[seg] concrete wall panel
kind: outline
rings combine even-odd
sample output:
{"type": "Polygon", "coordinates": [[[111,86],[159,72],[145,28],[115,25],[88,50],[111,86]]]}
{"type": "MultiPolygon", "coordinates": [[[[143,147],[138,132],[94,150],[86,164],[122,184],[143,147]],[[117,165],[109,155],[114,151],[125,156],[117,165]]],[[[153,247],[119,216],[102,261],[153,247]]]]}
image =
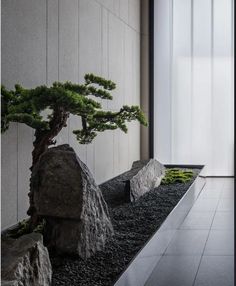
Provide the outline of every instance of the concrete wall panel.
{"type": "Polygon", "coordinates": [[[132,162],[129,162],[129,139],[128,134],[124,133],[124,132],[119,130],[118,136],[119,150],[118,152],[119,156],[119,172],[121,173],[129,169],[132,162]]]}
{"type": "Polygon", "coordinates": [[[29,190],[29,183],[31,172],[30,173],[30,168],[32,164],[32,157],[31,153],[33,149],[33,142],[32,144],[33,138],[33,129],[23,124],[18,124],[18,148],[17,152],[18,160],[17,159],[18,167],[17,165],[18,171],[18,202],[17,200],[18,207],[17,205],[18,213],[18,220],[23,220],[26,216],[26,211],[28,210],[29,206],[29,200],[28,196],[29,190]],[[28,140],[31,138],[32,140],[28,140]]]}
{"type": "Polygon", "coordinates": [[[128,23],[129,21],[129,1],[125,0],[120,0],[120,17],[124,22],[128,23]]]}
{"type": "Polygon", "coordinates": [[[124,94],[124,103],[128,105],[133,104],[133,95],[134,91],[133,84],[133,79],[134,75],[133,73],[134,69],[133,64],[133,55],[135,51],[134,48],[133,34],[133,30],[130,27],[126,26],[125,29],[125,47],[124,66],[124,87],[125,85],[124,94]]]}
{"type": "Polygon", "coordinates": [[[114,1],[120,1],[118,0],[97,0],[98,4],[99,3],[104,7],[113,13],[114,13],[114,1]]]}
{"type": "Polygon", "coordinates": [[[112,14],[109,14],[109,36],[108,34],[109,42],[109,76],[111,80],[115,81],[117,85],[116,89],[113,93],[113,100],[110,102],[108,102],[108,108],[115,110],[118,108],[120,108],[124,101],[124,65],[123,67],[124,59],[124,25],[122,21],[121,21],[112,14]]]}
{"type": "Polygon", "coordinates": [[[129,164],[133,164],[131,163],[135,161],[140,159],[140,125],[137,123],[139,122],[133,122],[129,123],[128,139],[129,149],[128,147],[129,153],[129,164]]]}
{"type": "Polygon", "coordinates": [[[59,17],[58,13],[55,13],[55,11],[59,11],[59,0],[48,0],[47,3],[47,84],[50,85],[54,82],[59,80],[59,64],[58,66],[59,58],[59,48],[58,50],[59,42],[59,29],[58,31],[59,26],[58,23],[59,17]]]}
{"type": "MultiPolygon", "coordinates": [[[[58,30],[59,36],[58,43],[59,45],[58,50],[59,56],[58,60],[59,68],[59,81],[67,81],[78,82],[78,9],[79,9],[77,0],[59,0],[58,14],[59,16],[59,25],[58,30]]],[[[60,144],[69,143],[69,136],[71,136],[70,129],[70,118],[68,121],[68,126],[64,128],[61,132],[57,137],[57,143],[60,144]]]]}
{"type": "MultiPolygon", "coordinates": [[[[2,66],[2,83],[12,88],[16,82],[27,87],[31,87],[45,83],[46,77],[46,1],[38,2],[23,1],[3,1],[3,18],[4,22],[2,28],[3,33],[2,38],[2,53],[3,57],[2,66]],[[23,5],[26,9],[21,9],[23,5]]],[[[11,187],[11,191],[15,192],[17,199],[7,196],[8,203],[4,204],[3,213],[5,207],[13,212],[13,215],[6,216],[3,222],[3,227],[12,223],[12,219],[14,215],[13,204],[17,215],[16,221],[25,217],[28,206],[29,179],[30,175],[29,169],[31,165],[32,137],[32,131],[29,127],[18,124],[18,131],[15,127],[3,136],[3,142],[8,135],[6,134],[12,134],[16,141],[17,147],[17,154],[12,153],[11,146],[3,144],[2,149],[6,151],[5,155],[11,149],[11,156],[16,155],[15,159],[10,163],[14,166],[8,168],[17,173],[17,186],[15,189],[11,187]],[[17,162],[17,166],[12,162],[17,162]],[[11,206],[9,209],[9,202],[11,206]]],[[[4,186],[4,179],[3,182],[3,202],[5,202],[4,196],[6,191],[8,194],[8,188],[4,186]]],[[[7,176],[6,180],[9,180],[9,172],[3,171],[3,177],[7,176]]],[[[5,163],[3,163],[3,170],[5,170],[5,163]]],[[[15,143],[10,143],[14,146],[15,143]]]]}
{"type": "Polygon", "coordinates": [[[77,140],[75,135],[73,134],[73,130],[76,130],[81,129],[82,126],[81,119],[80,117],[74,115],[70,115],[70,120],[69,133],[70,131],[69,142],[70,146],[72,146],[78,155],[81,160],[86,164],[87,160],[86,151],[86,145],[79,144],[77,140]]]}
{"type": "Polygon", "coordinates": [[[86,0],[80,0],[79,3],[79,64],[79,80],[82,81],[84,80],[84,75],[87,73],[101,74],[102,54],[102,42],[101,38],[102,34],[102,19],[101,21],[102,13],[102,8],[96,1],[86,0]]]}
{"type": "Polygon", "coordinates": [[[114,176],[113,175],[113,135],[111,131],[105,131],[104,133],[100,133],[95,140],[95,174],[97,183],[101,183],[114,176]]]}
{"type": "Polygon", "coordinates": [[[41,83],[46,80],[46,0],[40,1],[34,1],[24,0],[20,1],[14,0],[6,1],[2,1],[2,82],[9,87],[13,87],[15,83],[26,85],[27,87],[31,87],[41,83]]]}
{"type": "Polygon", "coordinates": [[[17,154],[17,123],[11,124],[9,129],[6,133],[2,135],[1,140],[1,146],[2,150],[1,159],[2,172],[1,181],[1,217],[2,215],[1,225],[2,229],[8,227],[13,224],[17,222],[17,200],[18,194],[17,190],[18,188],[17,181],[18,183],[17,154]]]}
{"type": "Polygon", "coordinates": [[[140,72],[137,72],[141,70],[140,62],[141,48],[140,50],[141,41],[140,34],[138,33],[134,33],[133,35],[134,39],[134,43],[133,48],[134,52],[133,53],[133,65],[132,63],[133,69],[132,73],[133,75],[134,89],[134,93],[133,104],[138,105],[140,105],[141,100],[140,99],[140,85],[141,87],[140,81],[141,77],[140,76],[140,72]]]}
{"type": "Polygon", "coordinates": [[[138,32],[140,32],[140,1],[138,0],[129,0],[129,9],[128,7],[129,15],[129,25],[138,32]]]}
{"type": "MultiPolygon", "coordinates": [[[[2,0],[2,83],[11,88],[17,82],[29,87],[44,84],[50,85],[57,80],[64,81],[83,82],[84,74],[90,72],[106,77],[116,82],[117,88],[113,93],[114,101],[101,101],[105,109],[118,110],[124,103],[139,104],[139,76],[140,70],[138,57],[140,52],[139,41],[140,12],[138,0],[44,0],[40,1],[20,0],[2,0]]],[[[129,134],[125,134],[119,130],[109,131],[99,134],[92,144],[86,146],[78,143],[71,131],[81,128],[81,121],[75,116],[70,116],[67,127],[63,129],[57,138],[57,144],[69,143],[76,151],[81,159],[86,163],[95,177],[96,181],[100,183],[127,170],[131,165],[133,160],[139,159],[139,127],[137,123],[129,124],[129,134]]],[[[33,136],[33,130],[21,124],[11,124],[10,128],[2,137],[2,228],[5,228],[24,218],[28,205],[29,182],[33,136]]]]}
{"type": "Polygon", "coordinates": [[[114,150],[113,157],[113,162],[114,176],[120,175],[119,174],[123,171],[120,171],[120,166],[119,168],[120,164],[119,149],[119,136],[120,130],[114,130],[113,135],[113,146],[114,150]]]}
{"type": "Polygon", "coordinates": [[[120,0],[112,0],[114,1],[113,4],[114,2],[113,7],[113,11],[115,15],[119,17],[120,15],[120,0]]]}

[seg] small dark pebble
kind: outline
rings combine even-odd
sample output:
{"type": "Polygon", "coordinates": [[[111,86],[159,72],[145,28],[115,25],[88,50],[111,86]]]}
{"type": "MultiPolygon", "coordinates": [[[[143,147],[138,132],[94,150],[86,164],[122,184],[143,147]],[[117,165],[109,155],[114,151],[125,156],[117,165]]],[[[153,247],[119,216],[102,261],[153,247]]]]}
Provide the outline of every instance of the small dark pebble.
{"type": "Polygon", "coordinates": [[[115,234],[107,244],[105,249],[86,261],[77,257],[65,256],[59,256],[54,253],[50,253],[53,270],[52,286],[59,286],[63,285],[72,286],[113,286],[117,279],[137,253],[145,244],[150,237],[154,234],[168,215],[185,193],[199,172],[200,170],[194,169],[195,174],[193,179],[187,183],[178,183],[170,185],[162,185],[141,197],[136,203],[127,203],[123,190],[124,186],[122,179],[122,175],[101,185],[101,189],[104,197],[108,205],[110,214],[115,232],[115,234]]]}

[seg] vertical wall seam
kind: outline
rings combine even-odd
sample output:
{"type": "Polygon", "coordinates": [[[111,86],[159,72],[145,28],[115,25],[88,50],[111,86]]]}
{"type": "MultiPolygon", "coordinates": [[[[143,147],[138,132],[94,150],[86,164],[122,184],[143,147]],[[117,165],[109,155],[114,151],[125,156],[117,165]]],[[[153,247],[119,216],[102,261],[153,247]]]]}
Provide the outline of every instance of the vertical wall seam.
{"type": "Polygon", "coordinates": [[[149,39],[149,87],[149,158],[153,158],[154,156],[154,131],[155,127],[154,116],[154,104],[153,106],[154,98],[154,63],[155,59],[154,50],[154,8],[155,2],[156,1],[152,0],[149,3],[149,28],[150,32],[149,39]]]}
{"type": "MultiPolygon", "coordinates": [[[[110,33],[109,35],[110,29],[110,24],[109,26],[110,20],[110,12],[107,8],[106,10],[106,14],[107,28],[106,34],[107,33],[107,67],[107,75],[109,80],[110,78],[110,44],[109,46],[110,38],[110,33]]],[[[118,136],[118,131],[115,131],[113,134],[113,175],[115,172],[115,132],[116,132],[118,136]]],[[[119,140],[118,143],[118,148],[117,153],[118,157],[118,168],[117,168],[120,172],[119,155],[119,140]]],[[[107,108],[107,110],[109,106],[107,101],[107,108]]]]}
{"type": "Polygon", "coordinates": [[[107,9],[107,66],[108,78],[110,78],[110,64],[109,66],[110,60],[110,56],[109,41],[110,40],[109,33],[109,27],[110,29],[109,22],[109,12],[107,9]]]}
{"type": "MultiPolygon", "coordinates": [[[[128,1],[128,25],[130,25],[130,0],[126,0],[128,1]]],[[[149,0],[149,1],[150,1],[151,0],[149,0]]]]}
{"type": "Polygon", "coordinates": [[[78,67],[78,84],[79,82],[80,75],[79,64],[80,60],[79,51],[80,35],[80,29],[79,25],[80,27],[79,18],[79,8],[80,0],[78,0],[78,8],[77,6],[78,10],[78,47],[77,54],[78,58],[77,56],[78,63],[77,61],[78,67]]]}
{"type": "MultiPolygon", "coordinates": [[[[101,33],[100,37],[101,35],[101,40],[100,44],[101,52],[100,56],[101,60],[100,67],[100,72],[102,77],[104,76],[103,73],[103,61],[104,63],[103,57],[104,53],[104,49],[103,44],[104,46],[103,40],[104,36],[103,29],[103,16],[104,18],[103,8],[101,4],[100,7],[100,23],[101,33]]],[[[93,169],[95,174],[96,165],[95,161],[96,159],[95,152],[96,154],[96,150],[95,146],[96,142],[95,140],[93,143],[93,169]]],[[[114,150],[114,147],[113,148],[114,150]]]]}
{"type": "MultiPolygon", "coordinates": [[[[235,108],[234,89],[234,0],[231,0],[231,25],[232,29],[231,34],[231,71],[231,91],[233,111],[233,117],[232,128],[234,135],[233,134],[234,142],[235,142],[235,123],[234,125],[235,119],[235,108]]],[[[234,157],[235,155],[235,143],[234,145],[233,149],[234,157]]],[[[234,174],[234,169],[233,171],[233,176],[234,174]]]]}
{"type": "MultiPolygon", "coordinates": [[[[210,110],[211,116],[211,120],[210,124],[211,128],[211,141],[213,137],[213,113],[214,93],[214,56],[214,0],[211,0],[211,105],[210,110]]],[[[211,149],[210,161],[212,165],[213,159],[213,153],[211,149]]],[[[212,166],[211,165],[210,167],[212,170],[212,166]]],[[[212,146],[212,141],[211,144],[212,146]]]]}
{"type": "MultiPolygon", "coordinates": [[[[104,72],[103,74],[104,68],[103,70],[104,56],[104,41],[103,24],[103,19],[104,15],[103,6],[101,5],[99,6],[100,10],[100,30],[101,28],[100,35],[100,50],[101,48],[100,55],[100,73],[102,77],[106,77],[105,74],[104,72]]],[[[95,146],[96,142],[93,142],[93,168],[95,171],[95,166],[96,166],[95,162],[96,158],[95,153],[95,146]]],[[[112,139],[112,143],[113,145],[113,141],[112,139]]]]}
{"type": "Polygon", "coordinates": [[[48,0],[46,0],[46,85],[48,85],[48,0]]]}
{"type": "Polygon", "coordinates": [[[173,113],[172,115],[173,109],[173,85],[172,87],[173,81],[173,0],[170,0],[169,12],[170,16],[169,15],[170,34],[169,43],[170,49],[169,53],[170,53],[169,72],[170,76],[169,83],[170,103],[170,163],[173,163],[173,113]]]}
{"type": "Polygon", "coordinates": [[[115,132],[112,133],[113,148],[113,167],[112,165],[113,170],[112,171],[114,177],[115,175],[115,135],[114,134],[115,132]]]}
{"type": "MultiPolygon", "coordinates": [[[[154,51],[153,53],[155,54],[156,45],[155,44],[155,31],[158,31],[158,23],[156,15],[156,10],[158,10],[158,1],[154,0],[153,7],[153,19],[153,41],[153,47],[154,51]]],[[[154,85],[155,79],[155,73],[158,74],[158,72],[156,73],[156,60],[153,59],[154,63],[152,64],[154,65],[153,70],[154,75],[153,76],[154,80],[153,85],[153,110],[154,108],[153,121],[157,120],[156,119],[156,112],[157,114],[156,102],[158,102],[157,98],[158,98],[159,94],[155,92],[155,83],[154,85]]],[[[153,128],[153,158],[158,158],[158,146],[157,142],[156,137],[158,137],[158,124],[156,124],[157,128],[153,128]]],[[[144,111],[146,113],[149,115],[150,111],[150,107],[151,103],[150,97],[149,95],[148,103],[144,111]]],[[[149,44],[150,45],[151,30],[149,26],[147,39],[148,43],[148,54],[150,50],[149,44]]],[[[149,67],[148,74],[148,79],[151,75],[149,67]]],[[[141,32],[141,40],[144,41],[143,35],[141,32]]],[[[148,150],[148,155],[150,159],[150,150],[148,150]]],[[[147,128],[149,129],[149,133],[151,132],[150,127],[149,125],[147,128]]],[[[149,12],[148,17],[150,17],[150,11],[147,11],[149,12]]],[[[148,142],[149,148],[150,148],[150,142],[148,142]]],[[[150,65],[150,58],[149,61],[148,65],[150,65]]],[[[140,31],[142,32],[142,30],[140,27],[140,31]]],[[[144,103],[143,97],[142,99],[143,103],[144,103]]],[[[141,126],[141,132],[143,128],[141,126]]],[[[140,19],[143,20],[143,17],[140,19]]],[[[150,82],[147,84],[150,85],[150,82]]],[[[142,65],[143,67],[143,63],[142,61],[142,65]]],[[[149,139],[150,141],[150,137],[149,135],[149,139]]],[[[158,57],[154,58],[157,59],[158,57]]],[[[148,88],[150,89],[149,85],[148,88]]],[[[149,9],[150,10],[150,6],[149,9]]]]}
{"type": "Polygon", "coordinates": [[[114,0],[113,0],[113,5],[114,13],[115,15],[115,4],[114,3],[117,1],[118,1],[118,14],[115,16],[119,16],[117,17],[120,18],[120,0],[114,0]]]}
{"type": "Polygon", "coordinates": [[[231,20],[232,34],[232,47],[231,45],[232,52],[231,50],[232,56],[232,63],[233,65],[234,50],[234,0],[231,0],[231,12],[232,12],[231,16],[231,20]]]}
{"type": "MultiPolygon", "coordinates": [[[[135,29],[137,28],[132,27],[129,23],[122,19],[119,15],[115,14],[115,12],[111,10],[103,4],[101,3],[97,0],[92,0],[94,1],[100,5],[106,10],[111,13],[111,14],[122,22],[129,27],[134,31],[139,32],[137,33],[141,33],[142,32],[135,29]]],[[[129,10],[129,6],[128,4],[128,8],[129,10]]],[[[117,1],[119,0],[114,0],[117,1]]],[[[128,1],[130,0],[126,0],[128,1]]],[[[139,0],[141,1],[143,0],[139,0]]]]}
{"type": "Polygon", "coordinates": [[[16,146],[17,160],[17,180],[16,195],[17,193],[16,200],[17,200],[16,203],[16,219],[18,223],[19,217],[19,200],[18,202],[19,196],[19,157],[18,159],[19,151],[19,123],[16,123],[17,133],[16,131],[17,135],[17,142],[16,146]]]}
{"type": "MultiPolygon", "coordinates": [[[[125,26],[124,24],[123,33],[123,79],[122,77],[123,85],[123,92],[122,90],[123,96],[123,100],[122,105],[126,103],[126,96],[125,92],[126,86],[126,77],[124,76],[125,74],[125,67],[127,51],[126,35],[126,31],[127,31],[125,26]]],[[[130,146],[131,141],[130,140],[130,132],[127,133],[128,139],[128,166],[130,162],[131,161],[130,146]]],[[[134,69],[132,71],[133,77],[134,75],[135,69],[133,63],[133,56],[134,52],[133,47],[131,48],[133,52],[132,56],[132,60],[131,62],[134,69]]],[[[132,95],[131,100],[133,105],[134,100],[133,99],[133,93],[132,91],[132,95]]],[[[132,85],[134,82],[132,77],[132,79],[132,85]]],[[[129,128],[133,128],[132,124],[129,128]]]]}
{"type": "MultiPolygon", "coordinates": [[[[138,83],[136,83],[137,88],[138,86],[138,91],[136,96],[138,96],[138,103],[140,107],[141,105],[141,93],[142,95],[141,86],[141,71],[142,73],[141,66],[141,62],[142,56],[141,52],[142,46],[141,29],[140,28],[140,31],[141,32],[137,34],[138,40],[139,49],[138,54],[138,60],[139,58],[138,67],[139,72],[138,75],[138,83]]],[[[142,144],[142,135],[141,126],[140,124],[138,128],[139,132],[139,161],[141,158],[142,154],[141,150],[142,144]]],[[[140,16],[140,27],[141,28],[141,5],[141,1],[139,6],[140,16]]]]}
{"type": "MultiPolygon", "coordinates": [[[[106,28],[105,34],[106,33],[106,61],[106,75],[108,78],[109,80],[109,37],[108,39],[109,31],[109,25],[108,20],[109,22],[108,16],[108,12],[109,14],[108,10],[107,10],[103,8],[105,13],[104,12],[105,16],[106,28]]],[[[108,109],[109,105],[107,100],[106,105],[106,109],[108,109]]]]}
{"type": "Polygon", "coordinates": [[[100,41],[101,47],[101,56],[100,61],[101,61],[100,65],[101,63],[100,71],[102,76],[104,76],[103,71],[103,64],[104,60],[103,62],[104,50],[103,52],[104,46],[103,48],[104,42],[103,44],[104,39],[102,38],[104,38],[103,31],[103,16],[104,18],[103,8],[104,7],[100,6],[100,15],[101,19],[100,23],[101,29],[101,43],[100,41]]]}
{"type": "Polygon", "coordinates": [[[60,81],[60,0],[58,0],[58,81],[60,81]]]}
{"type": "MultiPolygon", "coordinates": [[[[124,74],[125,66],[125,61],[126,51],[125,38],[126,28],[124,24],[122,22],[123,27],[122,38],[123,43],[122,44],[122,56],[123,60],[122,71],[122,80],[121,93],[123,93],[123,97],[121,105],[125,104],[125,99],[126,101],[125,95],[125,91],[124,93],[125,87],[125,72],[124,74]]],[[[129,146],[130,140],[130,132],[128,132],[127,137],[127,141],[125,142],[128,142],[127,147],[128,157],[126,162],[128,163],[126,166],[127,170],[129,168],[130,156],[130,150],[129,146]]],[[[134,90],[132,93],[131,101],[133,102],[133,98],[134,90]]],[[[133,61],[134,50],[132,47],[133,52],[132,59],[133,61]]],[[[132,77],[132,79],[132,85],[134,82],[132,77]]],[[[134,77],[134,72],[132,72],[132,73],[134,77]]],[[[132,128],[132,126],[129,126],[129,128],[132,128]]],[[[134,36],[133,34],[132,37],[134,36]]]]}
{"type": "Polygon", "coordinates": [[[190,124],[191,128],[190,132],[191,136],[190,141],[191,139],[190,146],[190,161],[194,160],[193,159],[192,157],[193,151],[193,137],[194,133],[193,126],[193,105],[194,101],[193,99],[194,81],[193,67],[194,63],[194,49],[193,45],[194,35],[194,0],[191,0],[191,20],[190,18],[191,24],[191,38],[190,36],[191,44],[191,82],[190,101],[190,124]]]}
{"type": "MultiPolygon", "coordinates": [[[[234,73],[234,0],[231,0],[231,28],[232,26],[231,35],[231,64],[232,68],[231,72],[232,84],[231,82],[232,86],[232,94],[234,90],[234,75],[233,77],[234,73]]],[[[234,100],[234,97],[233,98],[234,100]]]]}
{"type": "MultiPolygon", "coordinates": [[[[109,10],[106,10],[106,14],[107,28],[107,32],[106,30],[107,36],[106,34],[107,38],[107,75],[109,80],[110,78],[110,49],[109,40],[110,42],[109,31],[110,27],[109,22],[109,16],[110,18],[109,12],[110,14],[109,10]]],[[[115,173],[115,141],[115,132],[116,132],[117,133],[118,131],[113,132],[113,165],[113,176],[115,173]]],[[[118,157],[119,159],[119,144],[118,146],[118,151],[117,149],[118,157]]],[[[120,169],[119,160],[118,162],[118,170],[120,170],[119,167],[120,169]]],[[[107,101],[107,110],[109,106],[108,102],[107,101]]]]}

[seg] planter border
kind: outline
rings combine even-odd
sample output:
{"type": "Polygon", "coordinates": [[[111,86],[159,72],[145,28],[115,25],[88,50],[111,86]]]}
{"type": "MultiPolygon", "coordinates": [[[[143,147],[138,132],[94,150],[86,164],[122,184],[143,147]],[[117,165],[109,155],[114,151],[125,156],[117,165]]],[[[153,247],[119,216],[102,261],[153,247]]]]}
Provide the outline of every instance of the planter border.
{"type": "MultiPolygon", "coordinates": [[[[144,245],[138,252],[120,275],[116,280],[113,285],[115,286],[119,286],[130,285],[126,283],[128,281],[133,272],[133,268],[138,260],[141,258],[153,256],[162,256],[179,226],[181,224],[201,192],[206,182],[205,183],[206,176],[203,175],[204,171],[204,165],[171,164],[166,164],[163,166],[170,168],[180,168],[201,169],[199,173],[188,189],[183,196],[165,219],[156,232],[148,239],[144,245]],[[158,244],[158,252],[153,251],[153,240],[156,247],[158,239],[160,239],[160,248],[158,244]],[[166,241],[163,245],[163,238],[166,241]]],[[[13,229],[18,225],[18,223],[1,231],[1,235],[4,235],[8,230],[13,229]]],[[[152,268],[148,269],[152,271],[152,268]]]]}
{"type": "Polygon", "coordinates": [[[203,176],[203,173],[205,165],[190,165],[184,164],[180,165],[176,164],[166,164],[163,166],[170,168],[179,168],[202,169],[199,173],[186,192],[169,214],[158,229],[149,239],[136,255],[134,257],[114,283],[113,286],[119,286],[130,285],[126,282],[133,274],[133,269],[137,261],[141,258],[153,256],[162,256],[167,248],[176,231],[185,218],[195,202],[202,190],[206,182],[206,176],[203,176]],[[157,242],[158,238],[160,241],[160,247],[156,247],[156,253],[153,253],[153,242],[157,242]]]}

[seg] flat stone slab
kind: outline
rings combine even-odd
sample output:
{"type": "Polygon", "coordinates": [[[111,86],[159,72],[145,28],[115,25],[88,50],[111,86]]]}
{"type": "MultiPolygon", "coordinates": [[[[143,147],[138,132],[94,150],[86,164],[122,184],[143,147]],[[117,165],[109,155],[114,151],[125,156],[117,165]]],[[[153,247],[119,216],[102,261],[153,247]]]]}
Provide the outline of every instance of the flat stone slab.
{"type": "Polygon", "coordinates": [[[163,165],[155,159],[149,159],[151,160],[146,160],[136,161],[134,162],[130,171],[127,175],[127,177],[125,189],[127,196],[131,202],[135,202],[140,197],[151,190],[158,187],[160,184],[162,179],[165,175],[165,169],[164,165],[163,165]]]}
{"type": "Polygon", "coordinates": [[[47,286],[51,285],[52,274],[52,270],[48,252],[47,248],[43,244],[43,238],[41,234],[36,233],[32,233],[27,235],[24,235],[17,239],[7,238],[6,237],[2,239],[1,249],[2,253],[1,274],[1,285],[8,286],[47,286]]]}
{"type": "Polygon", "coordinates": [[[158,187],[161,181],[165,174],[165,167],[155,159],[148,160],[143,160],[135,161],[132,166],[131,169],[107,181],[100,185],[100,187],[103,191],[103,195],[105,195],[105,200],[108,199],[113,206],[119,205],[121,201],[123,202],[125,196],[127,202],[132,202],[138,199],[142,195],[154,188],[158,187]],[[140,186],[139,191],[133,187],[140,182],[140,186]],[[108,193],[110,197],[106,197],[106,193],[108,193]],[[136,180],[136,183],[132,184],[135,180],[136,180]],[[131,185],[132,189],[130,189],[130,181],[131,185]],[[136,195],[135,189],[138,193],[136,195]],[[132,196],[134,192],[135,197],[132,196]]]}

